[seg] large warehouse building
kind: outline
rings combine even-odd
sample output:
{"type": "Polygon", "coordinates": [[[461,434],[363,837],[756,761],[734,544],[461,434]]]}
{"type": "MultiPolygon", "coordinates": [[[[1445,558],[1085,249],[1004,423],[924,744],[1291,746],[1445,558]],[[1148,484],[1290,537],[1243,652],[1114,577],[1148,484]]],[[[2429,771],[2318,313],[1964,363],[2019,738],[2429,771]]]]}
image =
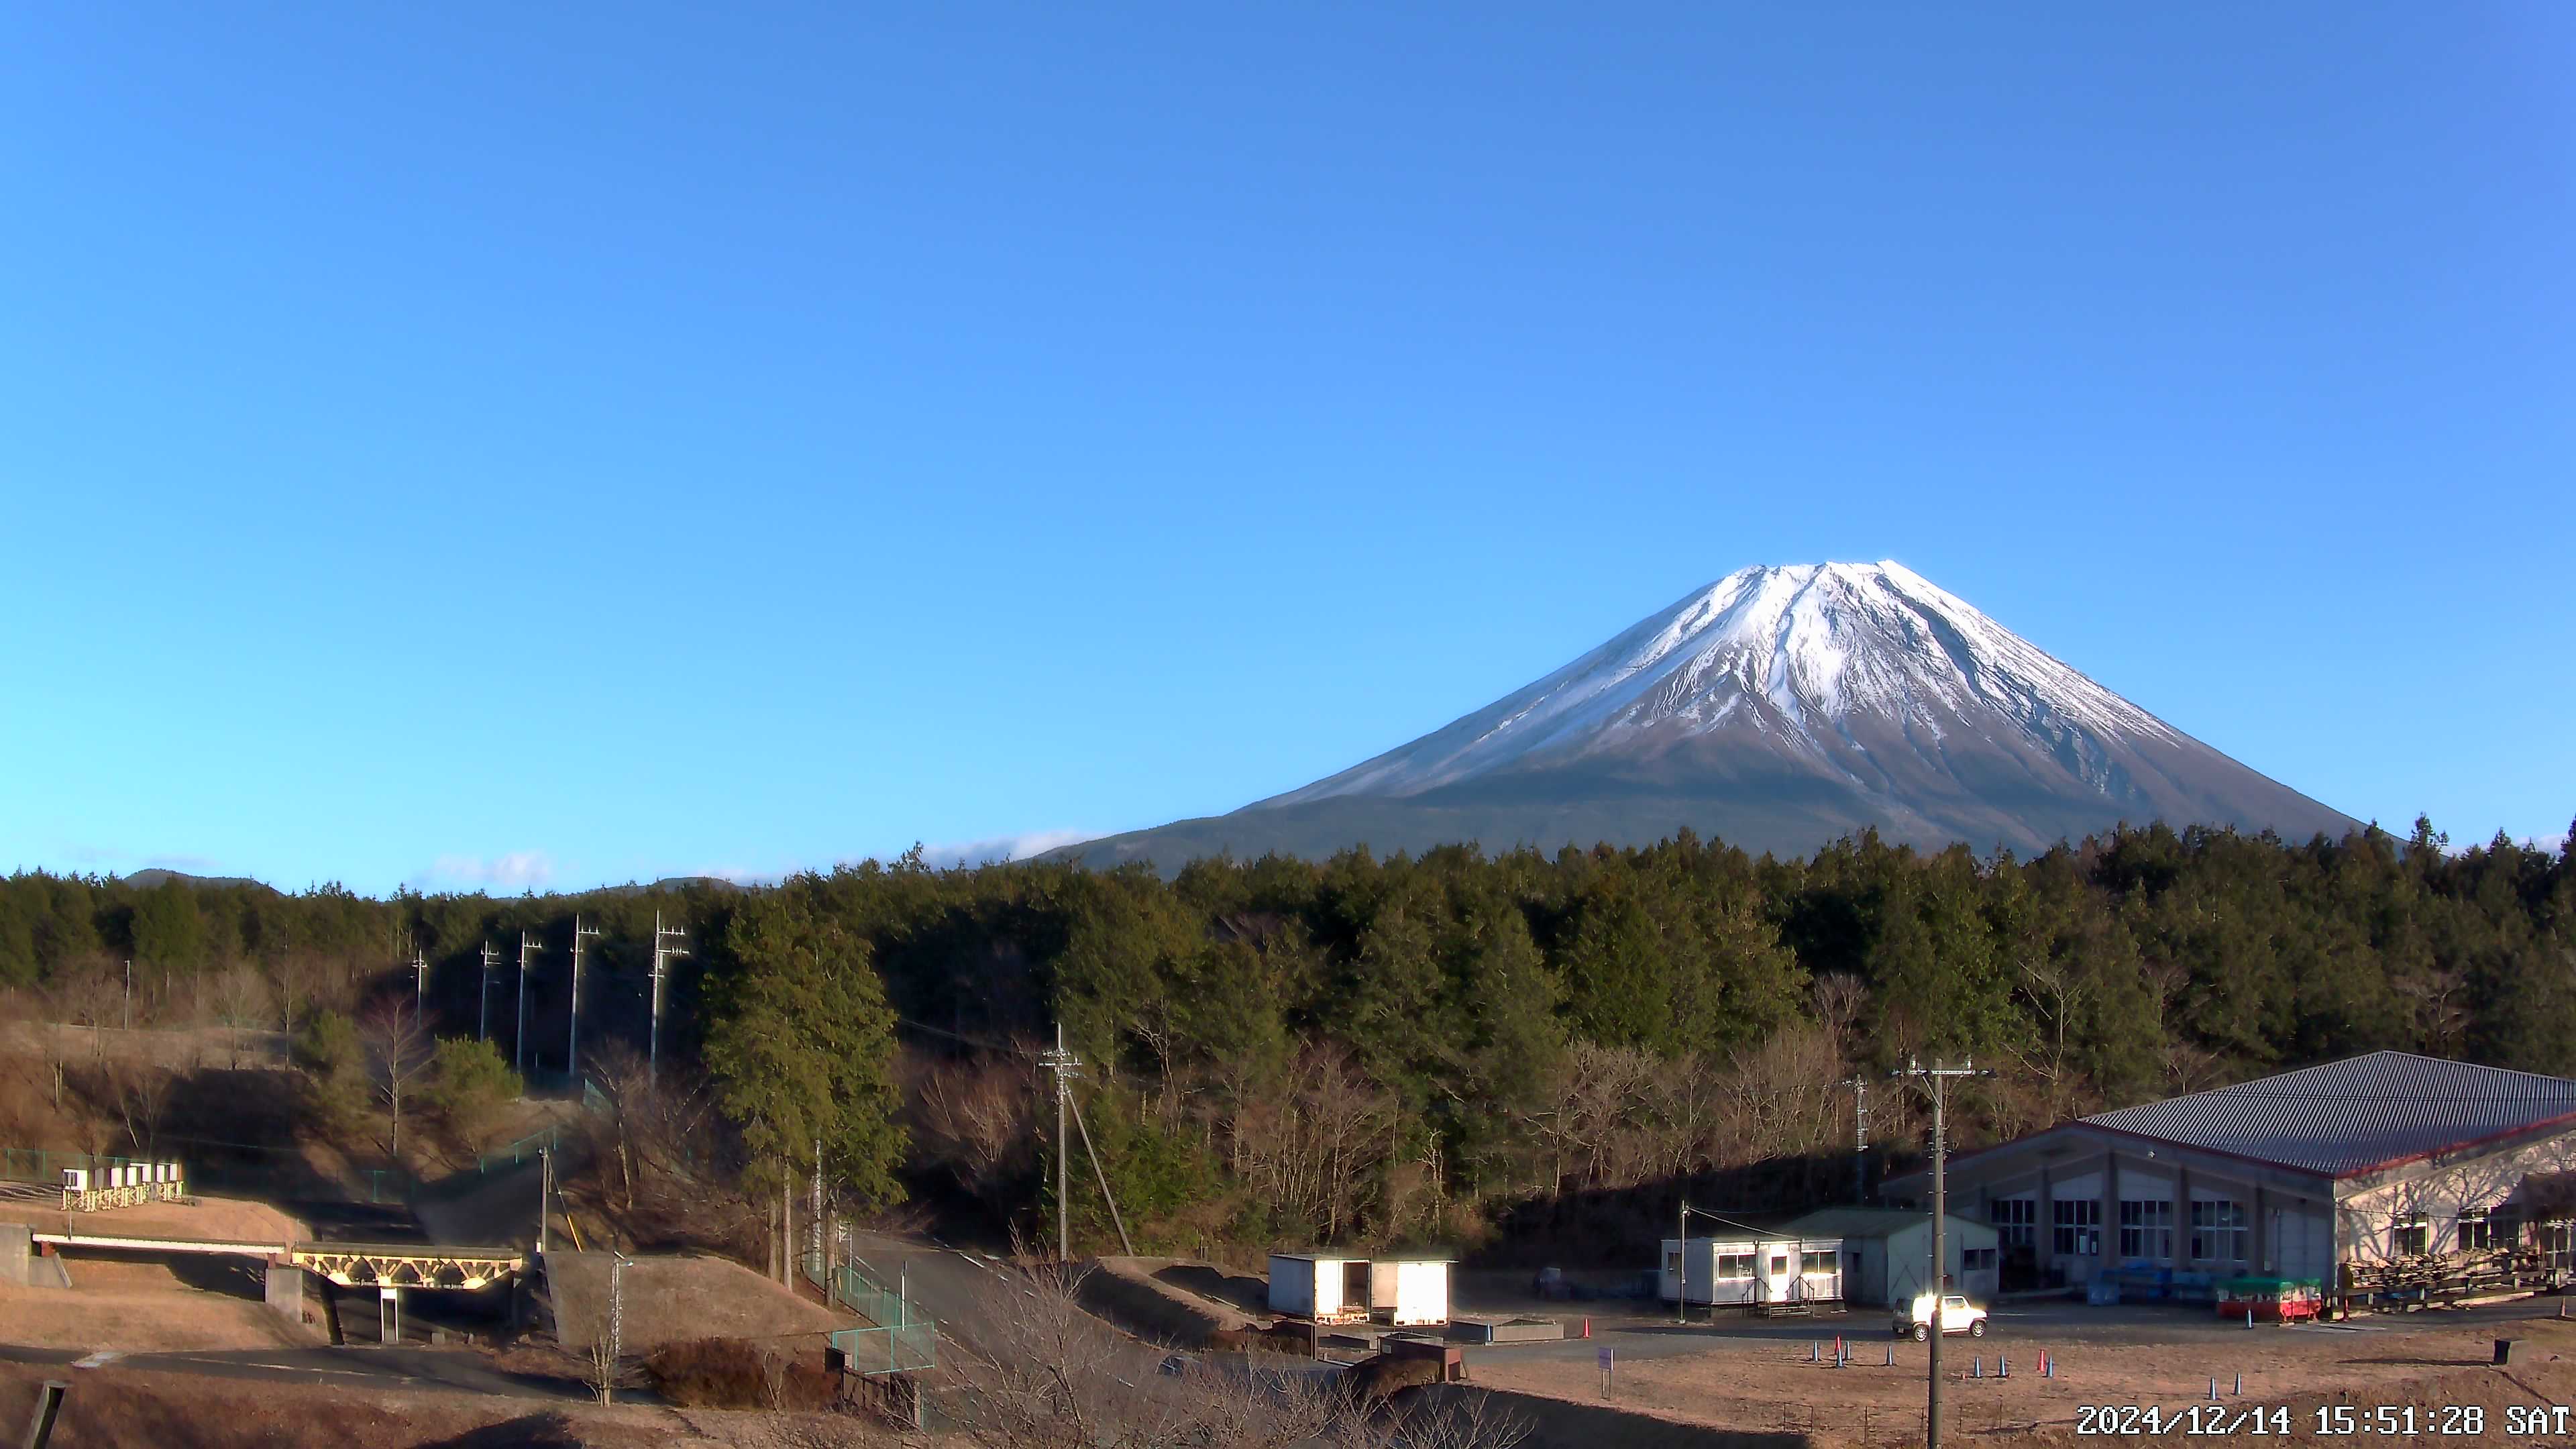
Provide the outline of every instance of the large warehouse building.
{"type": "MultiPolygon", "coordinates": [[[[1950,1212],[1994,1225],[2009,1287],[2016,1264],[2042,1282],[2081,1283],[2106,1268],[2127,1265],[2335,1280],[2339,1267],[2515,1246],[2542,1249],[2558,1273],[2570,1269],[2568,1172],[2576,1170],[2576,1081],[2393,1052],[2378,1052],[2255,1081],[2085,1117],[1950,1160],[1947,1187],[1950,1212]]],[[[1918,1172],[1887,1184],[1892,1197],[1928,1200],[1928,1174],[1918,1172]]]]}

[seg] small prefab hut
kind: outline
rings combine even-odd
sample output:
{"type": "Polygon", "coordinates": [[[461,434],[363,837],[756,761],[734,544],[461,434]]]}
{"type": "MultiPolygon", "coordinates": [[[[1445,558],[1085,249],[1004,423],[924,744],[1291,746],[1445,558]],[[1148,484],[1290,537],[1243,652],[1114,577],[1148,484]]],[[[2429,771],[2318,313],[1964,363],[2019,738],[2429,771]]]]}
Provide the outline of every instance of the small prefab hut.
{"type": "Polygon", "coordinates": [[[1273,1312],[1319,1322],[1364,1322],[1369,1318],[1372,1291],[1371,1264],[1367,1259],[1320,1254],[1273,1253],[1269,1258],[1269,1306],[1273,1312]]]}
{"type": "Polygon", "coordinates": [[[1838,1303],[1843,1297],[1840,1238],[1745,1236],[1662,1240],[1661,1298],[1694,1306],[1764,1309],[1838,1303]]]}
{"type": "Polygon", "coordinates": [[[1372,1316],[1398,1327],[1444,1325],[1449,1319],[1448,1297],[1450,1261],[1444,1258],[1378,1258],[1369,1264],[1369,1306],[1372,1316]]]}

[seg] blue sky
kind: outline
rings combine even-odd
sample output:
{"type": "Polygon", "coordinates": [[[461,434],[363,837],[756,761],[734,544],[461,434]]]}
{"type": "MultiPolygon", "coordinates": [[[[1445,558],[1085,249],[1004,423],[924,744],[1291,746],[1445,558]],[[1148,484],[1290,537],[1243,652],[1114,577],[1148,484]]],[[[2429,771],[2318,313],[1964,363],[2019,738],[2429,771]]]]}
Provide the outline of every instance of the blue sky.
{"type": "Polygon", "coordinates": [[[0,866],[246,872],[284,885],[560,887],[703,870],[758,874],[932,844],[1128,828],[1227,809],[1330,772],[1483,705],[1705,582],[1746,564],[1896,558],[2198,737],[2356,816],[2553,836],[2576,810],[2570,545],[2576,538],[2576,8],[2472,6],[989,6],[25,6],[0,19],[0,759],[0,866]]]}

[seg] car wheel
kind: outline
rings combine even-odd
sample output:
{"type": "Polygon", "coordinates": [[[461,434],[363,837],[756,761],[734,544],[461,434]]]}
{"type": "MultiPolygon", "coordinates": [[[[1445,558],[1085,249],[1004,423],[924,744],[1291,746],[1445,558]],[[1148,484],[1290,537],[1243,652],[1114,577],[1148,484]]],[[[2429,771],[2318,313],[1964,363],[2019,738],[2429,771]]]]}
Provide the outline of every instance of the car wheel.
{"type": "Polygon", "coordinates": [[[1918,1342],[1925,1342],[1929,1336],[1929,1331],[1927,1325],[1917,1324],[1912,1328],[1911,1337],[1918,1342]]]}
{"type": "Polygon", "coordinates": [[[1983,1338],[1986,1333],[1986,1322],[1981,1319],[1972,1321],[1967,1332],[1973,1338],[1983,1338]]]}

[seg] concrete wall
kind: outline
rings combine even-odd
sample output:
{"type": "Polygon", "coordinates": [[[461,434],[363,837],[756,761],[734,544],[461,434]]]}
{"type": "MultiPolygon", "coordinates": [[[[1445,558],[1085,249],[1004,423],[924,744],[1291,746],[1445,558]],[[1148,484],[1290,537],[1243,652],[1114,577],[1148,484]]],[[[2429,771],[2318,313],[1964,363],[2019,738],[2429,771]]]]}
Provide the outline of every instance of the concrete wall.
{"type": "Polygon", "coordinates": [[[266,1268],[265,1293],[267,1306],[292,1322],[302,1323],[307,1273],[299,1267],[273,1264],[266,1268]]]}
{"type": "Polygon", "coordinates": [[[0,1284],[25,1287],[30,1282],[29,1261],[32,1256],[32,1228],[18,1224],[0,1224],[0,1284]]]}

